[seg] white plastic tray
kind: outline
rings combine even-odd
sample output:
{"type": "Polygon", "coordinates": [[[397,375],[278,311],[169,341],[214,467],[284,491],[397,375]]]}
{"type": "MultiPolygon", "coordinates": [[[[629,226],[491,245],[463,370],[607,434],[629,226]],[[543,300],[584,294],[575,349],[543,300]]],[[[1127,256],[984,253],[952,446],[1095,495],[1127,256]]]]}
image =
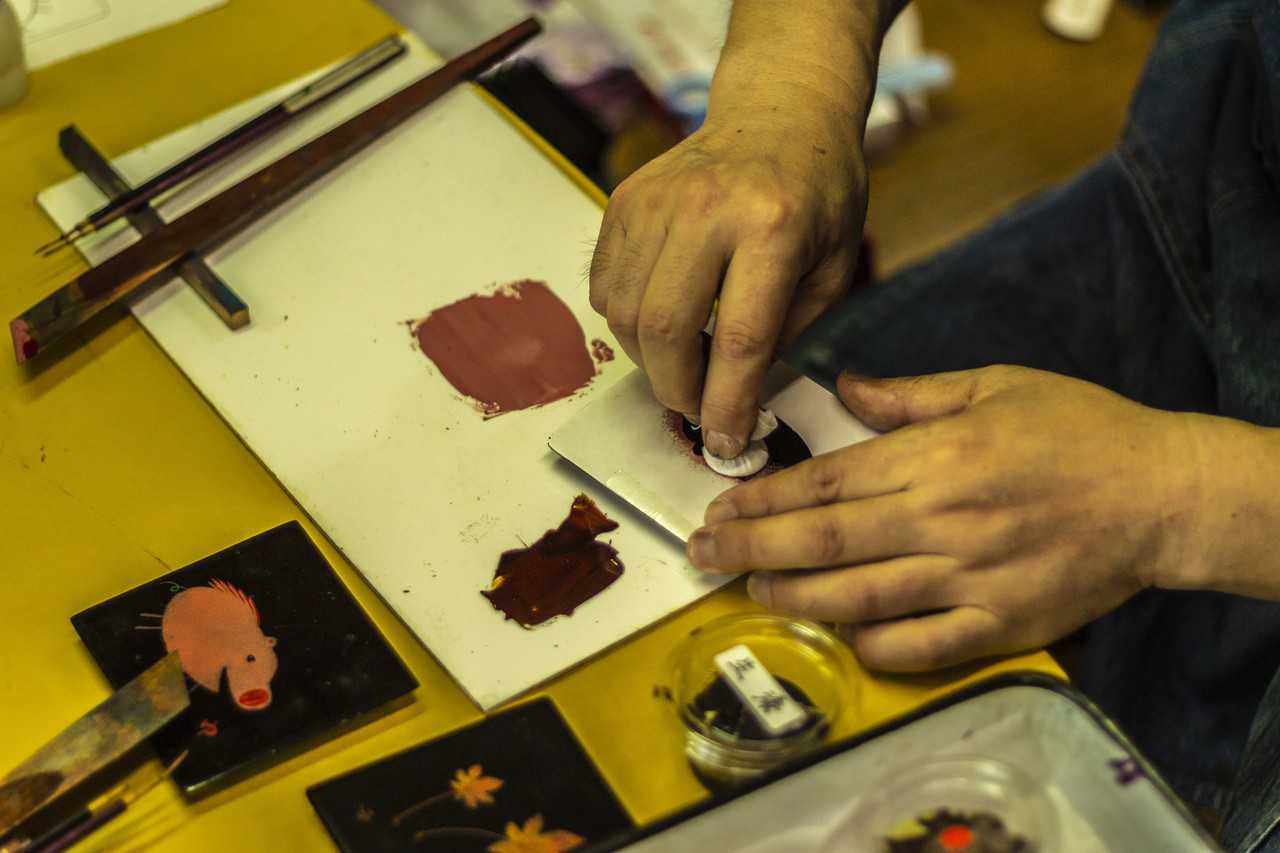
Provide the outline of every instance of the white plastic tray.
{"type": "Polygon", "coordinates": [[[849,742],[833,746],[798,769],[735,795],[721,795],[597,849],[635,851],[742,851],[778,853],[824,850],[861,806],[896,769],[945,756],[983,756],[1011,764],[1042,782],[1057,814],[1059,844],[1048,849],[1085,852],[1213,851],[1220,850],[1150,765],[1102,713],[1073,688],[1046,676],[1020,673],[992,679],[849,742]],[[1140,777],[1125,783],[1114,762],[1128,761],[1127,769],[1141,771],[1140,777]]]}

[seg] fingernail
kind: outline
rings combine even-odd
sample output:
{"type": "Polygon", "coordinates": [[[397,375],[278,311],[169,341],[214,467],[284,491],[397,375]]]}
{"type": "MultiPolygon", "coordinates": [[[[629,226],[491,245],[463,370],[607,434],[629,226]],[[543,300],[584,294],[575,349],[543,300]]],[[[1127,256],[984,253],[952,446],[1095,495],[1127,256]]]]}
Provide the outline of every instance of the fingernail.
{"type": "Polygon", "coordinates": [[[722,497],[718,497],[709,504],[704,515],[704,523],[713,524],[738,518],[739,514],[733,503],[722,497]]]}
{"type": "Polygon", "coordinates": [[[683,414],[684,419],[691,424],[694,428],[700,427],[701,420],[699,415],[693,414],[683,414]]]}
{"type": "Polygon", "coordinates": [[[706,569],[714,567],[717,559],[717,550],[713,531],[708,528],[704,527],[695,531],[691,536],[688,542],[687,549],[688,556],[695,566],[706,569]]]}
{"type": "Polygon", "coordinates": [[[743,444],[740,440],[722,432],[712,430],[707,432],[704,441],[704,445],[710,452],[723,459],[729,459],[740,455],[743,449],[743,444]]]}
{"type": "Polygon", "coordinates": [[[749,578],[747,585],[747,590],[750,598],[765,608],[770,608],[772,601],[772,577],[766,572],[753,572],[749,578]]]}

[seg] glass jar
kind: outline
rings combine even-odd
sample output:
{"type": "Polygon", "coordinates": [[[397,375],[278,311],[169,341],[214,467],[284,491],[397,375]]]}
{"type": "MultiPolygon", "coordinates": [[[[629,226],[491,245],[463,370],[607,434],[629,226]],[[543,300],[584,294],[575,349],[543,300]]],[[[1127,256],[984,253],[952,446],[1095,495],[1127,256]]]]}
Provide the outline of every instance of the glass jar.
{"type": "Polygon", "coordinates": [[[754,778],[821,745],[853,709],[857,695],[856,668],[850,649],[828,630],[812,622],[762,613],[724,616],[694,630],[673,650],[670,663],[672,695],[679,723],[685,730],[685,753],[696,775],[710,788],[732,787],[754,778]],[[751,712],[722,678],[714,660],[717,655],[738,645],[746,645],[767,671],[809,714],[801,726],[771,737],[748,716],[751,712]]]}

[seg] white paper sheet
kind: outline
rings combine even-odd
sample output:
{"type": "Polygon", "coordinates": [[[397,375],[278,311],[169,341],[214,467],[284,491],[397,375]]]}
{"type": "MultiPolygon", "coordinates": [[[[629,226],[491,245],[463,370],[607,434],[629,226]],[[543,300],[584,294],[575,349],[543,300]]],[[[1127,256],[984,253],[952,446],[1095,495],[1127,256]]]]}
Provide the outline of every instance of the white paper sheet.
{"type": "MultiPolygon", "coordinates": [[[[621,354],[604,321],[591,311],[582,271],[602,217],[599,208],[474,92],[465,88],[448,95],[215,255],[210,264],[249,304],[254,322],[231,333],[193,291],[176,281],[132,306],[138,319],[224,418],[475,700],[487,708],[515,695],[706,594],[720,584],[687,567],[680,544],[553,454],[545,442],[561,423],[629,370],[623,361],[608,362],[582,394],[541,407],[484,421],[417,352],[403,323],[494,284],[528,278],[544,280],[577,316],[589,340],[603,337],[621,354]],[[579,492],[587,492],[622,527],[608,536],[626,566],[624,576],[573,614],[528,631],[503,618],[479,592],[490,584],[500,554],[557,526],[579,492]]],[[[414,41],[408,55],[211,180],[166,202],[160,212],[169,219],[205,196],[424,73],[437,61],[414,41]]],[[[126,155],[115,164],[134,183],[292,90],[297,82],[126,155]]],[[[40,193],[39,201],[63,228],[103,200],[87,179],[79,176],[40,193]]],[[[109,229],[83,246],[95,262],[136,238],[130,229],[109,229]]]]}
{"type": "Polygon", "coordinates": [[[58,61],[192,16],[225,4],[226,0],[102,0],[0,0],[13,3],[22,33],[28,68],[35,69],[58,61]]]}

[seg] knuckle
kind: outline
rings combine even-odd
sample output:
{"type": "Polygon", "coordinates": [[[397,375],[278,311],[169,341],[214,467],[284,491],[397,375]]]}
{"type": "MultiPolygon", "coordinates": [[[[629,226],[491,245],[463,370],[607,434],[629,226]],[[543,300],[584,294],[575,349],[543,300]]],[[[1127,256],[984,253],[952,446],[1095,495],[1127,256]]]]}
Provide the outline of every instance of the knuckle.
{"type": "Polygon", "coordinates": [[[1022,380],[1030,370],[1021,366],[1006,364],[996,364],[981,370],[972,384],[970,394],[970,402],[981,391],[989,392],[1016,384],[1022,380]]]}
{"type": "Polygon", "coordinates": [[[831,504],[841,499],[844,479],[843,468],[825,458],[821,457],[810,462],[805,472],[807,491],[819,504],[831,504]]]}
{"type": "Polygon", "coordinates": [[[619,339],[629,339],[634,337],[636,321],[633,315],[623,313],[615,310],[610,312],[607,316],[607,325],[615,337],[619,339]]]}
{"type": "Polygon", "coordinates": [[[752,361],[767,357],[770,349],[767,337],[757,329],[745,323],[731,321],[717,322],[713,337],[713,349],[715,354],[732,361],[752,361]]]}
{"type": "Polygon", "coordinates": [[[675,311],[669,308],[651,310],[642,314],[638,322],[639,337],[643,340],[661,344],[669,344],[677,342],[687,337],[689,324],[675,311]]]}
{"type": "Polygon", "coordinates": [[[834,518],[826,517],[815,523],[812,529],[812,538],[815,557],[824,564],[838,562],[845,552],[846,537],[843,529],[834,518]]]}
{"type": "Polygon", "coordinates": [[[1020,376],[1027,369],[1020,366],[1002,363],[990,366],[984,374],[995,380],[1007,381],[1014,379],[1020,376]]]}
{"type": "Polygon", "coordinates": [[[749,219],[754,229],[767,234],[776,234],[787,230],[796,222],[799,206],[795,199],[784,193],[765,193],[759,195],[751,201],[749,209],[749,219]]]}
{"type": "Polygon", "coordinates": [[[682,190],[682,205],[702,213],[707,213],[714,209],[721,202],[725,193],[722,181],[711,172],[701,171],[691,176],[684,182],[682,190]]]}

